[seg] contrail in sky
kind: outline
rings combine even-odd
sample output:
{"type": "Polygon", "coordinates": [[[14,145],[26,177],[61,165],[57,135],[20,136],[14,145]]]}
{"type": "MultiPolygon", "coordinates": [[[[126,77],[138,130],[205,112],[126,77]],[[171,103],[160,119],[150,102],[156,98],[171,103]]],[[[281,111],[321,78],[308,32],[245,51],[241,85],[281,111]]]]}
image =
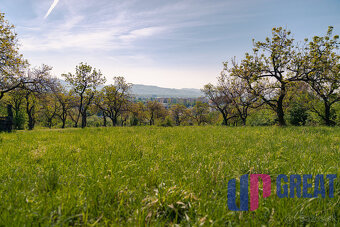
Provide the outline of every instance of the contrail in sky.
{"type": "Polygon", "coordinates": [[[45,20],[47,18],[56,6],[58,4],[59,0],[54,0],[54,1],[46,14],[44,18],[45,20]]]}

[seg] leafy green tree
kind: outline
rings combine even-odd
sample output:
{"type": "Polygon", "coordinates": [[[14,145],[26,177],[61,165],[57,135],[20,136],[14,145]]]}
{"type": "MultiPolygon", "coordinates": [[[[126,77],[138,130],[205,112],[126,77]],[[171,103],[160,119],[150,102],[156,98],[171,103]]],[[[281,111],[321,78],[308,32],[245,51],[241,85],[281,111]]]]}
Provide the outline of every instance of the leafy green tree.
{"type": "MultiPolygon", "coordinates": [[[[332,118],[332,113],[331,109],[334,104],[340,101],[340,55],[336,51],[339,47],[339,35],[332,36],[333,27],[329,27],[327,34],[323,37],[314,36],[306,48],[307,52],[305,55],[305,66],[300,70],[304,72],[304,81],[309,84],[315,94],[323,103],[323,108],[318,108],[317,106],[313,106],[312,110],[318,114],[324,121],[326,125],[330,126],[335,124],[335,122],[332,118]]],[[[305,42],[308,42],[307,38],[305,42]]]]}
{"type": "Polygon", "coordinates": [[[307,110],[306,108],[301,105],[297,104],[295,104],[290,108],[289,113],[289,122],[293,125],[298,126],[305,125],[308,117],[307,110]]]}
{"type": "Polygon", "coordinates": [[[141,102],[136,102],[138,103],[131,103],[130,107],[129,109],[132,115],[131,120],[131,125],[134,126],[139,124],[140,125],[146,121],[147,117],[147,109],[145,105],[141,102]]]}
{"type": "Polygon", "coordinates": [[[300,82],[291,82],[287,88],[287,93],[286,98],[284,104],[284,108],[287,113],[288,113],[286,118],[290,123],[290,124],[298,126],[301,125],[305,125],[309,116],[309,112],[311,108],[311,104],[316,101],[314,95],[311,95],[311,90],[308,84],[307,84],[302,81],[298,81],[300,82]]]}
{"type": "Polygon", "coordinates": [[[131,85],[125,81],[124,77],[114,77],[114,85],[109,85],[104,87],[99,93],[96,97],[95,102],[98,107],[105,115],[111,119],[113,126],[116,126],[118,122],[118,117],[122,115],[124,111],[127,111],[130,97],[130,93],[131,85]]]}
{"type": "Polygon", "coordinates": [[[107,127],[107,116],[108,114],[105,107],[104,106],[104,102],[103,93],[101,90],[100,92],[96,92],[95,97],[93,103],[93,105],[91,107],[92,112],[95,112],[98,116],[102,116],[103,120],[103,126],[106,127],[107,127]]]}
{"type": "Polygon", "coordinates": [[[129,102],[128,104],[124,106],[124,107],[121,111],[120,117],[121,121],[121,126],[127,126],[127,123],[130,117],[130,113],[131,103],[129,102]]]}
{"type": "Polygon", "coordinates": [[[5,18],[4,14],[0,12],[0,100],[5,96],[3,95],[22,86],[23,84],[28,82],[25,76],[23,71],[27,65],[27,61],[23,59],[23,56],[19,52],[19,48],[17,39],[17,35],[14,31],[14,26],[10,24],[5,18]]]}
{"type": "Polygon", "coordinates": [[[154,125],[155,123],[155,119],[161,118],[165,118],[167,115],[167,111],[162,104],[154,100],[155,101],[151,101],[147,102],[146,109],[147,107],[147,117],[150,125],[154,125]]]}
{"type": "Polygon", "coordinates": [[[29,130],[33,130],[35,126],[36,120],[36,108],[37,100],[36,95],[32,92],[28,90],[27,90],[25,95],[26,107],[26,113],[28,117],[28,128],[29,130]]]}
{"type": "Polygon", "coordinates": [[[54,96],[57,100],[59,103],[59,108],[56,114],[60,119],[62,122],[62,128],[65,128],[68,115],[69,111],[72,107],[72,100],[73,98],[70,92],[68,91],[59,83],[52,91],[54,96]]]}
{"type": "Polygon", "coordinates": [[[33,130],[35,126],[36,120],[36,114],[38,110],[39,97],[51,91],[50,88],[54,85],[55,81],[51,76],[52,67],[46,65],[42,65],[42,66],[37,68],[31,69],[27,71],[27,78],[29,78],[30,83],[25,83],[23,87],[26,104],[26,113],[28,117],[28,129],[33,130]]]}
{"type": "Polygon", "coordinates": [[[79,98],[77,108],[78,112],[75,118],[75,127],[77,127],[79,121],[80,115],[82,118],[82,122],[81,126],[82,128],[86,127],[87,112],[94,98],[95,92],[97,87],[105,83],[106,81],[105,77],[103,77],[102,73],[98,70],[94,69],[89,65],[85,63],[80,63],[79,66],[76,66],[76,74],[67,73],[62,75],[68,83],[70,83],[75,94],[77,94],[79,98]]]}
{"type": "Polygon", "coordinates": [[[25,94],[25,90],[21,89],[16,89],[9,92],[7,94],[7,100],[5,97],[6,103],[7,104],[11,105],[14,111],[13,126],[13,128],[17,130],[21,130],[24,129],[25,119],[25,111],[23,107],[24,107],[25,100],[24,98],[25,94]]]}
{"type": "Polygon", "coordinates": [[[171,114],[174,119],[177,126],[181,125],[182,122],[187,119],[189,114],[188,113],[188,109],[182,104],[175,104],[171,106],[170,111],[171,114]]]}
{"type": "Polygon", "coordinates": [[[47,123],[47,127],[52,128],[53,124],[53,120],[57,117],[57,114],[60,108],[60,103],[59,103],[57,98],[52,94],[54,93],[47,93],[39,96],[39,102],[41,107],[40,110],[43,117],[44,118],[45,118],[47,123]]]}
{"type": "Polygon", "coordinates": [[[246,81],[248,87],[253,94],[261,98],[277,115],[279,125],[283,126],[286,125],[284,114],[284,102],[287,92],[287,88],[291,82],[297,81],[301,81],[303,73],[299,69],[304,62],[297,56],[298,48],[294,43],[294,40],[291,36],[291,32],[280,27],[272,29],[272,38],[266,38],[264,42],[254,42],[253,55],[246,53],[245,57],[239,65],[234,62],[234,66],[232,69],[232,75],[240,78],[246,81]]]}
{"type": "Polygon", "coordinates": [[[191,112],[191,116],[195,122],[199,125],[203,124],[201,123],[206,123],[208,122],[209,106],[207,103],[204,103],[200,101],[197,101],[195,105],[192,109],[191,112]]]}
{"type": "Polygon", "coordinates": [[[251,126],[271,126],[275,124],[276,122],[276,114],[271,109],[267,108],[264,106],[261,107],[252,112],[247,121],[247,124],[251,126]]]}

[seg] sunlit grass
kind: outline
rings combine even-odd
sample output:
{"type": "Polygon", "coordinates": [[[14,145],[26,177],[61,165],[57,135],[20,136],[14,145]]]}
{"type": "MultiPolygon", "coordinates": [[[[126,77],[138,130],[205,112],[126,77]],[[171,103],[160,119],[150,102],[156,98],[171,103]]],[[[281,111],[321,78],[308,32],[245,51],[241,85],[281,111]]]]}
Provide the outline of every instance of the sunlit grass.
{"type": "Polygon", "coordinates": [[[340,216],[339,177],[335,182],[335,198],[318,199],[279,199],[275,194],[275,182],[273,182],[272,197],[260,200],[259,209],[254,212],[231,212],[227,206],[227,181],[248,173],[257,173],[270,174],[273,181],[278,174],[336,174],[340,176],[340,128],[312,127],[308,128],[300,127],[210,127],[179,127],[167,128],[155,127],[99,128],[55,130],[19,131],[12,134],[0,133],[0,197],[0,223],[18,225],[33,223],[66,225],[107,224],[153,225],[158,224],[227,225],[253,225],[268,224],[273,226],[284,225],[291,221],[302,225],[306,223],[336,225],[340,216]]]}

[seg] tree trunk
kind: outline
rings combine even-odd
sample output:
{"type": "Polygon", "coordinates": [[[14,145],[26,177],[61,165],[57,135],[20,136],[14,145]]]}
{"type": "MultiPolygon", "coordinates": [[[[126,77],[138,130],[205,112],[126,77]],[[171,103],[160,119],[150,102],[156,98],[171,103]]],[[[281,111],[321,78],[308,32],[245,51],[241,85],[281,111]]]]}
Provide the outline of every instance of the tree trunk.
{"type": "Polygon", "coordinates": [[[327,101],[324,101],[325,112],[325,116],[324,117],[325,123],[327,126],[331,126],[335,124],[334,123],[331,119],[331,113],[330,111],[331,107],[327,101]]]}
{"type": "Polygon", "coordinates": [[[63,118],[62,121],[62,127],[64,130],[66,123],[66,118],[63,118]]]}
{"type": "Polygon", "coordinates": [[[31,113],[29,113],[28,116],[29,117],[28,128],[29,130],[33,130],[35,125],[35,122],[33,117],[31,113]]]}
{"type": "Polygon", "coordinates": [[[175,116],[176,126],[180,126],[180,118],[177,114],[177,116],[175,116]]]}
{"type": "Polygon", "coordinates": [[[87,119],[86,112],[87,111],[83,112],[81,116],[82,118],[82,123],[81,127],[84,128],[87,126],[87,119]]]}
{"type": "Polygon", "coordinates": [[[217,109],[219,110],[223,117],[223,121],[224,120],[222,124],[223,125],[227,126],[228,120],[227,115],[229,114],[227,113],[226,112],[224,109],[218,107],[217,109]]]}
{"type": "Polygon", "coordinates": [[[29,130],[33,130],[35,125],[35,120],[33,114],[34,116],[33,110],[34,112],[34,105],[30,107],[29,96],[29,94],[27,94],[26,97],[26,112],[28,116],[29,120],[28,118],[28,128],[29,130]]]}
{"type": "Polygon", "coordinates": [[[223,118],[224,122],[223,123],[224,126],[227,126],[228,120],[227,115],[222,111],[221,111],[223,118]]]}
{"type": "Polygon", "coordinates": [[[246,126],[246,117],[242,117],[241,120],[242,118],[243,126],[246,126]]]}
{"type": "Polygon", "coordinates": [[[52,119],[48,119],[48,126],[50,130],[52,127],[52,119]]]}
{"type": "Polygon", "coordinates": [[[78,123],[81,115],[80,113],[76,116],[75,123],[74,127],[77,128],[78,127],[78,123]]]}
{"type": "Polygon", "coordinates": [[[107,127],[107,123],[106,116],[107,115],[103,114],[103,127],[107,127]]]}
{"type": "Polygon", "coordinates": [[[121,126],[126,126],[127,118],[122,118],[121,121],[122,121],[121,126]]]}
{"type": "MultiPolygon", "coordinates": [[[[76,118],[73,117],[71,112],[70,114],[69,112],[69,116],[72,121],[73,123],[74,121],[74,126],[72,127],[77,128],[78,124],[78,120],[77,122],[76,118]]],[[[66,122],[66,117],[65,120],[66,122]]]]}
{"type": "Polygon", "coordinates": [[[277,112],[278,122],[280,126],[286,126],[286,123],[284,117],[284,112],[282,106],[277,108],[277,112]]]}
{"type": "Polygon", "coordinates": [[[62,115],[61,121],[62,119],[62,128],[64,129],[66,125],[67,113],[66,107],[64,105],[62,111],[63,111],[61,117],[62,115]]]}
{"type": "Polygon", "coordinates": [[[111,119],[113,126],[116,126],[117,124],[117,118],[115,116],[111,118],[111,119]]]}
{"type": "MultiPolygon", "coordinates": [[[[18,108],[16,104],[15,108],[14,112],[15,110],[15,117],[17,120],[19,115],[20,109],[20,108],[19,106],[18,108]]],[[[17,121],[16,119],[14,122],[13,128],[14,126],[14,129],[19,130],[20,128],[19,129],[20,126],[17,121]]]]}
{"type": "Polygon", "coordinates": [[[286,123],[284,117],[283,103],[284,95],[280,95],[280,96],[277,103],[277,108],[276,113],[277,111],[278,122],[280,126],[286,126],[286,123]]]}
{"type": "Polygon", "coordinates": [[[154,118],[154,114],[152,112],[150,120],[150,125],[151,127],[154,123],[154,119],[152,118],[154,118]]]}
{"type": "Polygon", "coordinates": [[[80,116],[82,117],[82,128],[84,128],[83,126],[84,122],[86,124],[86,116],[85,117],[82,115],[84,115],[83,113],[85,112],[86,115],[86,111],[86,110],[84,111],[83,104],[83,94],[80,94],[80,103],[78,109],[78,113],[75,120],[76,120],[75,122],[75,126],[73,127],[77,128],[78,126],[78,124],[80,116]],[[85,121],[84,121],[84,117],[85,119],[85,121]]]}

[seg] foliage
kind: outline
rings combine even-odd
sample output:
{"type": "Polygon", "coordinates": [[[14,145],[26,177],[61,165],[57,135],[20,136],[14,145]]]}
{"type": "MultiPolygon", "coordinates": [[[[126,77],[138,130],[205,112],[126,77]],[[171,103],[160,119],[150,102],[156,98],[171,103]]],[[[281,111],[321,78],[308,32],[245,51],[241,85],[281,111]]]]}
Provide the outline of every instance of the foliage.
{"type": "Polygon", "coordinates": [[[220,76],[217,78],[218,82],[217,86],[210,84],[205,85],[202,90],[212,103],[212,106],[222,114],[223,120],[223,125],[228,125],[228,121],[234,118],[240,118],[245,126],[248,114],[250,108],[256,108],[260,106],[256,104],[258,98],[251,91],[248,87],[246,82],[240,78],[231,76],[233,71],[228,68],[228,64],[226,61],[224,69],[220,76]]]}
{"type": "Polygon", "coordinates": [[[173,125],[173,123],[170,116],[166,116],[164,120],[161,121],[160,126],[167,127],[172,127],[173,125]]]}
{"type": "Polygon", "coordinates": [[[100,70],[94,69],[89,65],[85,63],[80,63],[76,68],[76,74],[67,73],[69,74],[62,74],[66,81],[70,83],[75,94],[79,95],[79,99],[77,103],[78,113],[75,119],[75,126],[76,128],[80,117],[82,117],[82,125],[81,123],[82,128],[86,127],[87,121],[87,112],[93,100],[95,93],[96,88],[100,85],[104,84],[107,80],[103,76],[100,70]]]}
{"type": "Polygon", "coordinates": [[[307,110],[303,107],[297,104],[295,104],[289,111],[289,120],[292,125],[297,126],[305,125],[308,117],[307,110]]]}
{"type": "Polygon", "coordinates": [[[23,111],[19,111],[14,114],[13,123],[13,128],[17,130],[23,130],[25,127],[26,117],[24,112],[23,111]]]}
{"type": "Polygon", "coordinates": [[[271,126],[275,124],[276,120],[276,116],[272,114],[273,113],[269,110],[265,109],[260,109],[254,113],[249,117],[248,124],[251,126],[271,126]]]}
{"type": "Polygon", "coordinates": [[[178,126],[189,118],[190,114],[186,107],[182,104],[173,104],[170,109],[170,113],[172,117],[175,121],[176,125],[178,126]]]}
{"type": "Polygon", "coordinates": [[[163,119],[166,117],[167,113],[167,111],[162,104],[156,101],[150,101],[146,104],[147,114],[147,118],[149,122],[150,125],[154,125],[155,124],[155,120],[160,118],[163,119]]]}
{"type": "Polygon", "coordinates": [[[191,116],[194,121],[199,125],[206,123],[208,123],[208,121],[209,105],[206,103],[204,103],[200,101],[198,101],[192,109],[191,112],[191,116]]]}
{"type": "Polygon", "coordinates": [[[133,103],[130,105],[131,119],[131,123],[130,125],[134,126],[139,124],[140,125],[145,123],[147,116],[146,109],[145,105],[141,102],[136,102],[138,103],[133,103]]]}
{"type": "Polygon", "coordinates": [[[27,68],[28,64],[19,53],[17,38],[14,27],[5,20],[4,14],[0,13],[0,39],[1,43],[0,70],[0,97],[1,105],[11,104],[16,116],[14,128],[18,129],[23,127],[18,125],[26,118],[29,129],[33,129],[36,124],[51,127],[55,125],[64,128],[72,122],[74,127],[78,127],[80,118],[83,129],[86,125],[101,126],[111,126],[162,125],[199,125],[208,124],[217,125],[221,123],[225,125],[270,125],[274,124],[286,125],[286,120],[295,125],[301,124],[316,125],[325,124],[329,126],[339,124],[339,111],[338,104],[340,100],[340,57],[338,53],[339,43],[339,35],[332,36],[333,29],[330,25],[326,36],[314,36],[310,42],[307,38],[303,44],[295,41],[290,31],[281,27],[273,27],[271,36],[262,41],[253,42],[252,54],[246,53],[244,58],[238,63],[235,58],[225,63],[216,85],[209,83],[202,90],[206,97],[193,99],[161,98],[142,99],[134,97],[130,92],[131,84],[126,82],[125,77],[114,77],[114,84],[104,86],[101,90],[97,89],[107,81],[100,71],[85,63],[80,63],[76,68],[76,72],[62,75],[71,88],[64,87],[51,76],[52,67],[44,65],[38,68],[27,68]],[[270,108],[276,115],[274,121],[272,114],[263,108],[270,108]],[[87,118],[96,119],[87,125],[87,118]],[[27,116],[21,116],[24,110],[27,116]]]}
{"type": "Polygon", "coordinates": [[[4,13],[0,12],[0,74],[0,101],[5,94],[20,87],[27,82],[25,77],[23,74],[23,69],[27,66],[27,62],[23,58],[23,57],[19,52],[19,47],[17,37],[17,35],[14,30],[14,26],[10,24],[5,18],[4,13]]]}
{"type": "Polygon", "coordinates": [[[290,31],[289,31],[281,27],[272,29],[272,38],[267,38],[262,42],[254,42],[253,55],[246,53],[245,58],[238,65],[234,60],[231,75],[245,80],[249,88],[254,95],[260,97],[266,105],[272,109],[277,115],[279,125],[283,126],[286,125],[283,106],[289,84],[296,81],[300,81],[302,77],[302,73],[295,68],[299,68],[301,62],[296,55],[298,50],[290,31]]]}
{"type": "Polygon", "coordinates": [[[304,80],[309,84],[313,91],[323,102],[323,111],[318,111],[320,110],[312,105],[312,111],[316,112],[324,121],[326,125],[334,125],[335,123],[331,116],[331,109],[332,105],[340,101],[340,56],[335,52],[339,49],[338,35],[332,36],[333,27],[330,26],[326,35],[323,37],[314,36],[312,41],[308,43],[308,47],[306,49],[305,59],[306,65],[304,68],[310,68],[304,74],[304,80]]]}
{"type": "Polygon", "coordinates": [[[95,98],[95,104],[98,108],[100,110],[108,117],[112,120],[113,126],[116,126],[118,122],[118,117],[123,115],[123,111],[128,111],[129,106],[130,94],[131,84],[126,82],[124,77],[114,77],[114,85],[110,85],[106,86],[99,92],[95,98]]]}

